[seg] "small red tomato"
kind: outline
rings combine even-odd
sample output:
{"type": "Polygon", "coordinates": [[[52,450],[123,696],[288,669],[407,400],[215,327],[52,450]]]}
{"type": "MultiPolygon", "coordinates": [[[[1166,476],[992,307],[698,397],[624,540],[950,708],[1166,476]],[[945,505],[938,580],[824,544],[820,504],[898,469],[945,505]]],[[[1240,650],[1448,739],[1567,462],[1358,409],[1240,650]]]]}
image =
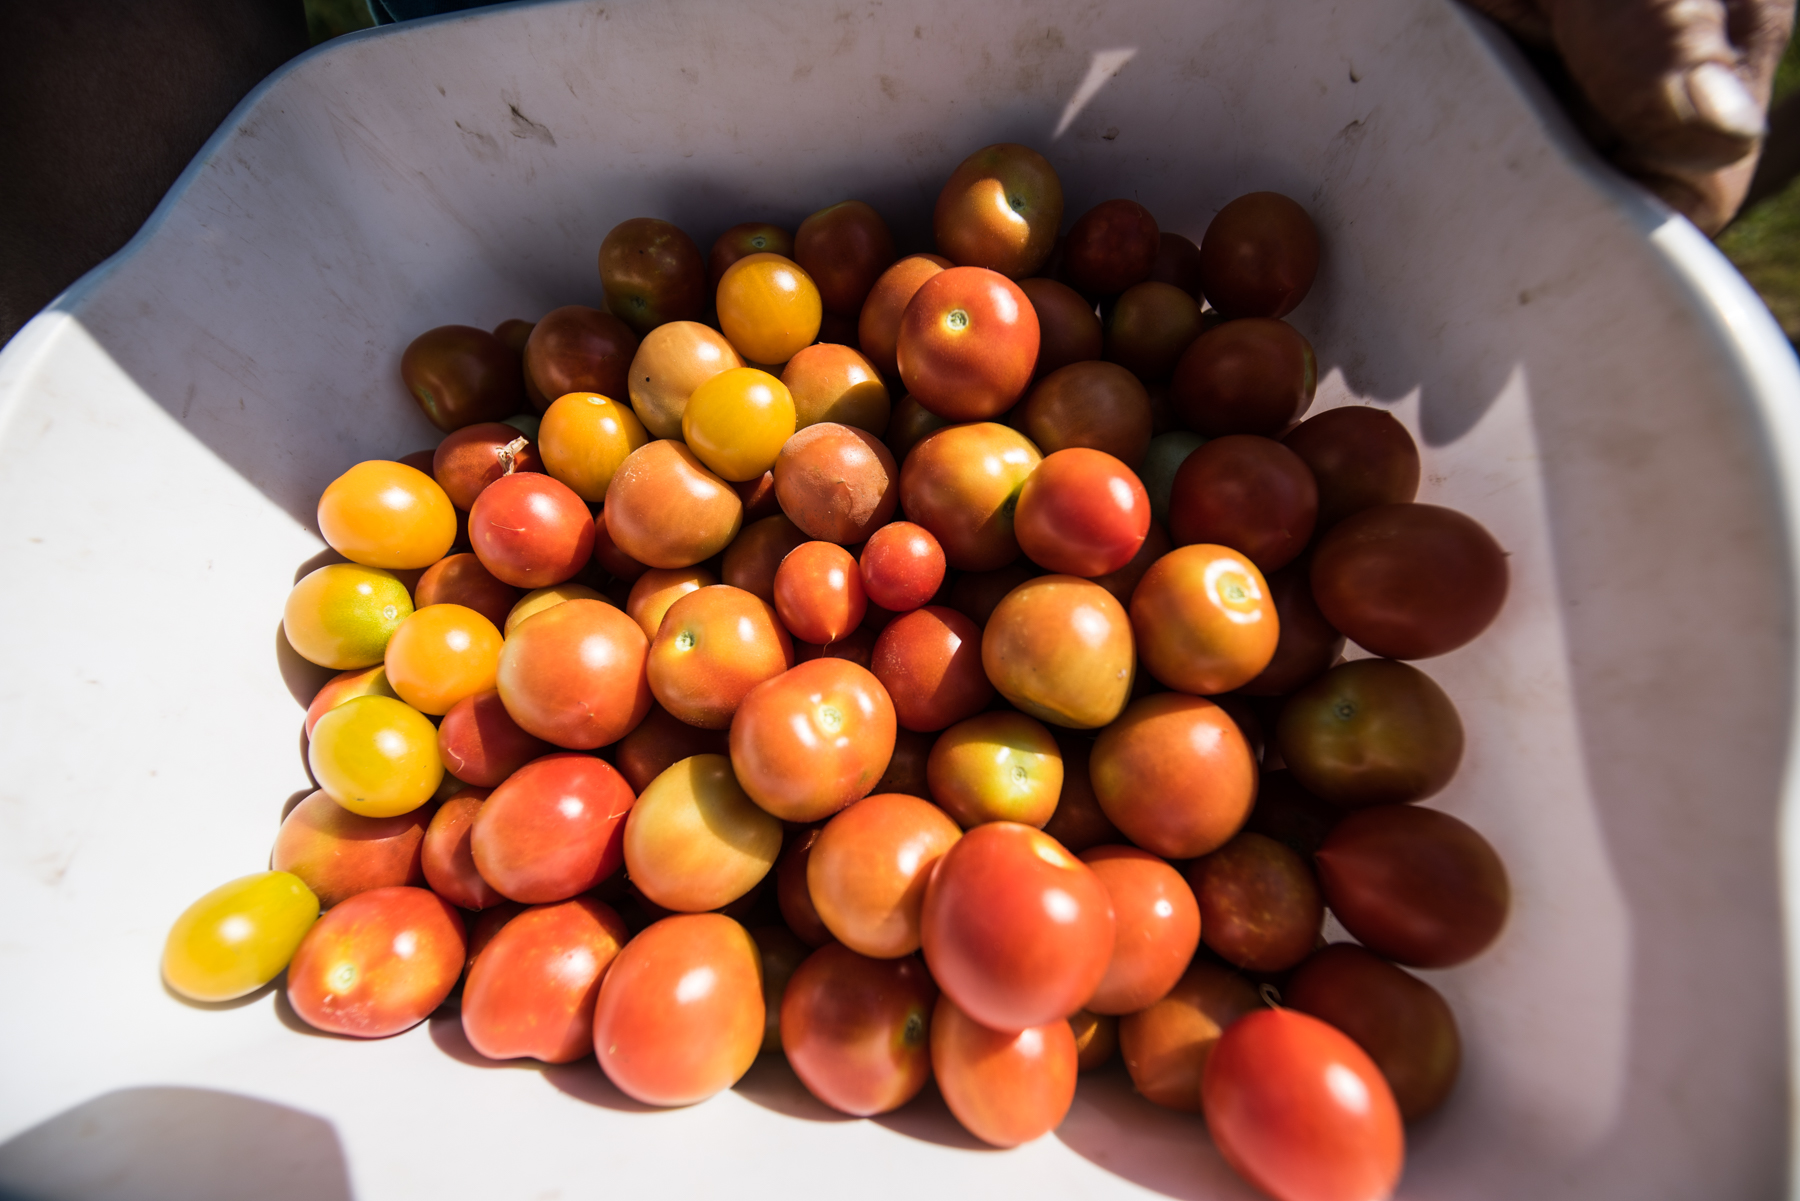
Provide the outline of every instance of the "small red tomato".
{"type": "Polygon", "coordinates": [[[474,862],[471,837],[473,823],[489,793],[488,789],[464,789],[447,799],[432,817],[422,844],[422,867],[425,880],[434,892],[462,909],[483,910],[503,904],[507,899],[482,878],[474,862]]]}
{"type": "Polygon", "coordinates": [[[592,392],[621,400],[629,396],[628,371],[638,347],[638,338],[619,317],[588,306],[571,305],[552,310],[536,323],[525,345],[524,364],[527,381],[538,393],[531,401],[540,413],[555,400],[571,392],[592,392]]]}
{"type": "Polygon", "coordinates": [[[841,546],[831,542],[812,541],[795,548],[781,562],[774,579],[774,605],[789,633],[795,638],[814,644],[826,644],[837,641],[859,626],[868,606],[857,560],[841,546]]]}
{"type": "Polygon", "coordinates": [[[1205,296],[1224,317],[1283,317],[1304,299],[1316,275],[1320,254],[1318,232],[1307,212],[1294,200],[1275,192],[1259,192],[1237,197],[1217,213],[1203,236],[1200,248],[1200,282],[1205,296]]]}
{"type": "Polygon", "coordinates": [[[1007,410],[1021,397],[1030,381],[1038,353],[1040,333],[1035,310],[1019,287],[1000,273],[979,267],[955,267],[933,276],[921,285],[904,312],[897,340],[897,359],[901,377],[908,391],[923,407],[953,422],[984,421],[1007,410]]]}
{"type": "Polygon", "coordinates": [[[524,731],[507,712],[497,689],[462,698],[445,714],[438,728],[439,751],[446,770],[462,782],[481,788],[496,787],[522,765],[554,750],[551,744],[524,731]]]}
{"type": "Polygon", "coordinates": [[[1266,574],[1283,566],[1303,552],[1312,534],[1317,512],[1317,488],[1303,461],[1279,442],[1251,435],[1232,435],[1211,440],[1190,454],[1176,472],[1171,492],[1169,532],[1178,547],[1198,543],[1223,545],[1241,553],[1266,574]]]}
{"type": "Polygon", "coordinates": [[[1229,1025],[1213,1049],[1202,1078],[1201,1096],[1208,1129],[1227,1162],[1251,1183],[1279,1201],[1368,1201],[1391,1196],[1404,1164],[1404,1138],[1400,1116],[1391,1091],[1374,1063],[1351,1039],[1320,1020],[1289,1009],[1267,1009],[1250,1014],[1229,1025]]]}
{"type": "Polygon", "coordinates": [[[858,953],[878,958],[894,958],[918,950],[921,944],[921,916],[926,888],[936,862],[962,836],[954,821],[929,801],[903,793],[878,793],[850,806],[827,824],[805,852],[804,878],[811,910],[829,932],[858,953]]]}
{"type": "Polygon", "coordinates": [[[1015,513],[1015,533],[1025,554],[1048,571],[1090,578],[1116,571],[1131,561],[1147,536],[1150,523],[1149,497],[1134,471],[1109,453],[1074,446],[1048,455],[1023,484],[1015,513]]]}
{"type": "Polygon", "coordinates": [[[975,1136],[997,1147],[1011,1147],[1032,1141],[1060,1125],[1073,1102],[1079,1067],[1075,1036],[1067,1020],[1060,1019],[1014,1032],[999,1032],[978,1023],[943,994],[935,1007],[930,1034],[933,1071],[945,1101],[958,1121],[975,1136]]]}
{"type": "Polygon", "coordinates": [[[901,616],[887,625],[876,642],[870,669],[886,689],[894,705],[900,727],[925,733],[940,730],[983,710],[995,693],[982,664],[982,631],[962,613],[938,606],[926,606],[901,616]]]}
{"type": "Polygon", "coordinates": [[[1115,920],[1115,946],[1105,976],[1084,1007],[1094,1013],[1116,1015],[1136,1012],[1159,1000],[1173,988],[1190,963],[1201,938],[1202,915],[1191,889],[1174,868],[1160,858],[1132,846],[1095,846],[1079,856],[1097,875],[1112,901],[1115,920]]]}
{"type": "Polygon", "coordinates": [[[1264,835],[1242,830],[1227,843],[1188,866],[1188,879],[1199,905],[1205,943],[1226,961],[1251,972],[1281,972],[1299,963],[1317,944],[1323,919],[1323,904],[1318,885],[1307,863],[1289,847],[1264,835]]]}
{"type": "Polygon", "coordinates": [[[931,1072],[929,1040],[931,1014],[939,992],[918,958],[872,959],[835,944],[818,949],[794,971],[780,1005],[781,1044],[790,1065],[809,1091],[832,1108],[861,1118],[888,1112],[906,1103],[922,1089],[931,1072]]]}
{"type": "Polygon", "coordinates": [[[460,1021],[472,1048],[492,1060],[530,1056],[546,1063],[567,1063],[589,1054],[593,1048],[593,1014],[602,978],[631,935],[613,908],[591,897],[577,897],[563,902],[529,908],[504,925],[472,962],[462,996],[460,1021]]]}
{"type": "Polygon", "coordinates": [[[921,922],[922,948],[935,980],[966,1014],[995,1030],[1018,1030],[1064,1019],[1085,1003],[1105,975],[1114,947],[1114,922],[1111,901],[1096,874],[1041,831],[1013,822],[992,822],[970,829],[947,853],[928,883],[921,922]]]}
{"type": "Polygon", "coordinates": [[[730,723],[730,758],[740,785],[761,808],[788,822],[811,822],[825,819],[868,793],[880,778],[893,750],[896,727],[894,706],[877,678],[865,669],[841,658],[820,658],[799,665],[757,686],[748,693],[730,723]]]}
{"type": "Polygon", "coordinates": [[[429,473],[445,491],[455,507],[466,512],[486,486],[503,476],[523,471],[544,471],[535,445],[516,427],[499,421],[465,427],[445,438],[434,451],[429,473]]]}
{"type": "Polygon", "coordinates": [[[908,612],[923,605],[938,593],[946,573],[946,560],[941,544],[924,527],[908,521],[895,521],[877,530],[864,545],[859,562],[863,586],[869,599],[883,608],[896,613],[908,612]]]}
{"type": "Polygon", "coordinates": [[[505,583],[490,573],[473,553],[450,554],[425,570],[414,588],[415,609],[443,603],[458,604],[482,614],[498,628],[504,628],[507,615],[524,594],[522,590],[505,583]]]}
{"type": "Polygon", "coordinates": [[[750,1068],[763,1039],[765,1019],[759,951],[747,932],[735,921],[718,913],[680,914],[654,923],[626,945],[615,959],[602,984],[594,1015],[594,1048],[602,1070],[623,1092],[646,1105],[673,1106],[695,1104],[734,1084],[750,1068]]]}
{"type": "Polygon", "coordinates": [[[1149,278],[1160,244],[1160,232],[1153,216],[1140,204],[1127,198],[1103,201],[1078,218],[1070,229],[1064,245],[1064,274],[1071,284],[1084,293],[1097,297],[1115,295],[1149,278]]]}
{"type": "Polygon", "coordinates": [[[633,729],[650,709],[651,697],[647,676],[648,643],[641,628],[621,610],[601,600],[571,599],[545,610],[518,626],[503,644],[495,684],[508,714],[526,732],[562,747],[584,750],[611,744],[633,729]]]}
{"type": "Polygon", "coordinates": [[[610,764],[593,756],[558,752],[523,766],[489,795],[473,825],[472,854],[482,877],[507,898],[533,904],[560,901],[594,887],[617,869],[623,859],[624,823],[635,799],[627,783],[610,764]]]}
{"type": "Polygon", "coordinates": [[[454,907],[427,889],[410,887],[384,887],[357,894],[325,914],[306,932],[288,967],[287,990],[294,1011],[311,1026],[328,1032],[366,1038],[386,1037],[418,1024],[442,1004],[461,975],[466,951],[464,924],[454,907]]]}
{"type": "Polygon", "coordinates": [[[473,550],[485,568],[500,581],[526,590],[546,587],[574,577],[592,557],[595,527],[586,505],[574,491],[548,475],[532,472],[501,477],[481,492],[469,514],[469,534],[473,550]]]}
{"type": "Polygon", "coordinates": [[[1387,411],[1366,405],[1348,405],[1323,412],[1301,423],[1282,438],[1283,444],[1300,456],[1315,477],[1319,495],[1318,532],[1327,531],[1347,516],[1378,505],[1412,502],[1415,498],[1421,474],[1420,455],[1416,444],[1404,426],[1387,411]]]}
{"type": "Polygon", "coordinates": [[[950,567],[969,572],[991,571],[1011,563],[1020,553],[1012,521],[1019,491],[1043,458],[1035,446],[1018,431],[994,422],[950,426],[923,437],[909,452],[900,473],[900,506],[908,518],[926,528],[941,544],[950,567]]]}

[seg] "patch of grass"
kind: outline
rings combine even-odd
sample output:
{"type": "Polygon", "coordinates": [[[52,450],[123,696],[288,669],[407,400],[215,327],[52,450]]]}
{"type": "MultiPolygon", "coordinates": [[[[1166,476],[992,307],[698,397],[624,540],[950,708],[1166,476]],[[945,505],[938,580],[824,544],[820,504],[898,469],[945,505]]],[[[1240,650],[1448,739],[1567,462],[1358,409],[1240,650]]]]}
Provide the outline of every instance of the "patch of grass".
{"type": "Polygon", "coordinates": [[[373,26],[377,23],[370,10],[368,0],[303,0],[311,44],[316,45],[337,36],[373,26]]]}
{"type": "MultiPolygon", "coordinates": [[[[1717,244],[1761,295],[1791,341],[1800,344],[1800,179],[1795,179],[1786,188],[1741,214],[1720,236],[1717,244]]],[[[1800,89],[1800,37],[1789,44],[1778,69],[1775,84],[1776,102],[1800,89]]]]}

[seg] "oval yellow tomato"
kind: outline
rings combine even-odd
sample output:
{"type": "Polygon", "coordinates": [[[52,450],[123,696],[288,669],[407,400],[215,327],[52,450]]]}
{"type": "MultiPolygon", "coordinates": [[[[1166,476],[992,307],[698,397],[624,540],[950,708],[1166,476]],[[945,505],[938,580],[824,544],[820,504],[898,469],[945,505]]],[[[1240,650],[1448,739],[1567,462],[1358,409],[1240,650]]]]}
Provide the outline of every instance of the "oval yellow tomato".
{"type": "Polygon", "coordinates": [[[413,602],[405,585],[389,572],[350,564],[332,564],[309,573],[291,591],[284,605],[283,629],[290,644],[305,660],[340,671],[382,664],[390,636],[413,611],[413,602]]]}
{"type": "Polygon", "coordinates": [[[265,871],[236,879],[200,897],[177,918],[166,939],[162,963],[164,978],[173,990],[195,1001],[216,1002],[239,998],[263,986],[286,968],[303,936],[319,916],[320,901],[295,874],[279,871],[265,871]]]}
{"type": "Polygon", "coordinates": [[[780,379],[761,370],[746,367],[723,371],[700,385],[689,398],[682,419],[683,436],[690,450],[711,470],[731,483],[755,480],[772,468],[782,447],[796,430],[796,411],[791,393],[780,379]]]}
{"type": "Polygon", "coordinates": [[[751,362],[772,365],[784,364],[817,337],[823,312],[821,296],[812,278],[793,261],[773,253],[750,254],[732,264],[720,279],[716,298],[720,328],[735,349],[751,362]]]}
{"type": "Polygon", "coordinates": [[[367,695],[347,702],[323,715],[315,726],[308,750],[308,761],[317,784],[344,808],[367,817],[388,817],[410,812],[432,798],[445,774],[438,749],[437,729],[427,717],[397,699],[367,695]]]}
{"type": "Polygon", "coordinates": [[[430,475],[401,463],[374,459],[356,465],[328,485],[320,499],[317,514],[321,537],[334,549],[352,561],[370,567],[401,570],[430,567],[447,553],[456,538],[457,521],[454,507],[445,492],[430,475]]]}

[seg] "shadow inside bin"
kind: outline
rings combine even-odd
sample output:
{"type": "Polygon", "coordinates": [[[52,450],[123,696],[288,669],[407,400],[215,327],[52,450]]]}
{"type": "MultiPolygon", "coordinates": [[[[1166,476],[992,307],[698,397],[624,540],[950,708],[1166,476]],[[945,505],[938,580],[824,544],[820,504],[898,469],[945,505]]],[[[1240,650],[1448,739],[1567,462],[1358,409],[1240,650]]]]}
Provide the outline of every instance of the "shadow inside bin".
{"type": "Polygon", "coordinates": [[[343,1148],[333,1124],[319,1117],[252,1097],[200,1088],[147,1087],[118,1090],[92,1099],[36,1125],[0,1145],[0,1197],[12,1201],[270,1201],[351,1201],[352,1192],[343,1148]]]}
{"type": "Polygon", "coordinates": [[[584,1103],[623,1113],[663,1113],[660,1108],[643,1104],[626,1095],[607,1078],[591,1054],[571,1063],[552,1065],[527,1057],[496,1061],[483,1056],[471,1046],[463,1030],[459,1013],[446,1007],[433,1015],[428,1022],[429,1037],[439,1050],[459,1063],[486,1070],[536,1072],[560,1092],[584,1103]]]}
{"type": "Polygon", "coordinates": [[[1122,1065],[1116,1061],[1110,1066],[1082,1074],[1072,1108],[1052,1136],[1089,1161],[1144,1188],[1181,1201],[1251,1201],[1262,1196],[1235,1174],[1215,1149],[1199,1114],[1179,1112],[1152,1104],[1134,1091],[1122,1065]]]}

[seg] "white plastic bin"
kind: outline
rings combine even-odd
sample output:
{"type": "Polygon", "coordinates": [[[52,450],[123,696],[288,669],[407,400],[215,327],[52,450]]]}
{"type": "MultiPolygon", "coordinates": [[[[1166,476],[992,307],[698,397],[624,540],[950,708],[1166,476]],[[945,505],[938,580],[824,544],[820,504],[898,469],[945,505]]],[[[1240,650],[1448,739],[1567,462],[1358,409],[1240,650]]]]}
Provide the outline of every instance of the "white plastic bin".
{"type": "Polygon", "coordinates": [[[1766,310],[1699,234],[1592,163],[1500,38],[1446,0],[984,0],[572,0],[492,9],[350,37],[296,61],[239,107],[134,242],[33,321],[0,359],[0,1191],[85,1198],[1003,1197],[1247,1197],[1194,1120],[1142,1103],[1118,1074],[1087,1080],[1062,1130],[1014,1153],[980,1149],[930,1096],[886,1119],[841,1121],[766,1062],[735,1089],[689,1111],[647,1112],[607,1085],[592,1061],[560,1068],[481,1064],[445,1018],[371,1045],[310,1034],[269,993],[210,1013],[164,991],[157,964],[168,923],[200,892],[264,865],[284,799],[308,786],[276,631],[295,569],[320,549],[313,509],[322,486],[352,462],[431,446],[434,435],[398,383],[399,352],[417,332],[448,321],[486,326],[597,298],[596,246],[619,219],[658,214],[708,241],[746,218],[787,222],[847,196],[875,203],[907,246],[924,247],[935,191],[963,155],[994,140],[1036,145],[1063,173],[1070,219],[1105,197],[1131,195],[1190,238],[1235,194],[1278,188],[1314,212],[1326,251],[1318,286],[1291,319],[1319,350],[1321,407],[1358,400],[1390,406],[1424,448],[1423,498],[1470,512],[1511,552],[1513,590],[1496,627],[1469,648],[1423,664],[1461,707],[1469,753],[1439,804],[1482,829],[1509,864],[1516,908],[1499,945],[1467,967],[1433,976],[1463,1024],[1467,1068],[1446,1110],[1412,1129],[1403,1196],[1417,1198],[1752,1198],[1787,1192],[1791,1107],[1784,898],[1793,891],[1788,765],[1795,734],[1795,478],[1800,459],[1800,373],[1766,310]]]}

